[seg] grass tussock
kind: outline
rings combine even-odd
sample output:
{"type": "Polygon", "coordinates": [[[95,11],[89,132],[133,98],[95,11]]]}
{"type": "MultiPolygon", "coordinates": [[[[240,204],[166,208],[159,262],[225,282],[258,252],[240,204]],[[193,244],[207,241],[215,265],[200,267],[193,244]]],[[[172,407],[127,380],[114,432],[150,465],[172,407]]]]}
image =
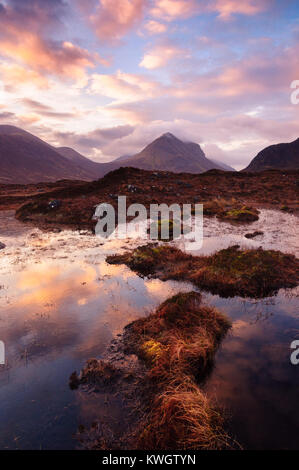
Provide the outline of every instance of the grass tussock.
{"type": "Polygon", "coordinates": [[[215,216],[226,211],[236,207],[238,203],[236,199],[234,198],[229,199],[219,198],[215,198],[204,202],[203,209],[204,215],[211,216],[215,216]]]}
{"type": "Polygon", "coordinates": [[[258,220],[259,216],[259,211],[255,208],[251,206],[244,205],[238,201],[234,198],[228,199],[221,198],[217,198],[203,203],[203,209],[204,215],[209,216],[216,216],[221,220],[232,222],[250,222],[258,220]]]}
{"type": "Polygon", "coordinates": [[[158,395],[153,404],[153,408],[147,424],[141,434],[139,440],[139,447],[143,449],[166,450],[206,450],[227,448],[231,446],[229,439],[223,430],[223,418],[219,412],[211,406],[211,403],[197,385],[188,384],[188,388],[182,384],[182,386],[166,388],[164,392],[158,395]]]}
{"type": "Polygon", "coordinates": [[[257,209],[250,207],[246,206],[242,206],[242,207],[238,209],[234,209],[226,211],[218,215],[218,218],[229,221],[236,222],[253,222],[259,219],[259,212],[257,209]]]}
{"type": "Polygon", "coordinates": [[[152,230],[156,230],[157,234],[157,239],[161,241],[167,242],[180,237],[181,233],[183,233],[183,226],[180,221],[171,219],[160,219],[151,223],[151,227],[149,228],[147,233],[150,234],[152,230]]]}
{"type": "Polygon", "coordinates": [[[211,369],[215,352],[222,339],[230,327],[230,323],[227,318],[215,309],[201,305],[201,295],[195,292],[184,294],[178,294],[162,304],[154,314],[136,321],[127,327],[124,341],[128,352],[136,354],[147,365],[147,373],[145,379],[145,412],[138,435],[137,447],[143,449],[159,450],[178,449],[215,449],[227,447],[229,441],[223,430],[223,418],[200,389],[198,385],[207,375],[211,369]]]}
{"type": "Polygon", "coordinates": [[[194,256],[187,254],[172,246],[165,245],[147,244],[123,255],[108,256],[107,262],[113,264],[126,264],[134,271],[142,275],[147,275],[151,274],[163,280],[170,279],[188,281],[203,289],[222,296],[227,297],[238,295],[244,297],[263,297],[276,293],[278,289],[296,287],[299,282],[299,261],[295,256],[272,250],[252,249],[241,250],[237,245],[220,251],[210,256],[194,256]]]}
{"type": "Polygon", "coordinates": [[[81,373],[80,380],[80,384],[95,384],[104,386],[105,385],[110,385],[115,382],[119,375],[119,371],[113,365],[108,362],[103,361],[95,359],[89,359],[81,373]]]}

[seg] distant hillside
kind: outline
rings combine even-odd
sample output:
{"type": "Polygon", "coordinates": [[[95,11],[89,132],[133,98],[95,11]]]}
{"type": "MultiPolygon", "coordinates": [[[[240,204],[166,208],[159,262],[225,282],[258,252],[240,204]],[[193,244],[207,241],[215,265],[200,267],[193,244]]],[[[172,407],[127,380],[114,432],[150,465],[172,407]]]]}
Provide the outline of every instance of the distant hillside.
{"type": "Polygon", "coordinates": [[[129,159],[130,157],[131,159],[131,155],[123,155],[113,160],[113,163],[118,162],[125,161],[129,159]]]}
{"type": "Polygon", "coordinates": [[[147,170],[154,170],[178,172],[201,173],[213,169],[224,169],[218,164],[213,162],[207,158],[199,145],[195,143],[187,142],[182,141],[170,133],[166,133],[152,142],[139,153],[127,159],[119,162],[124,166],[130,166],[147,170]]]}
{"type": "Polygon", "coordinates": [[[22,184],[44,182],[52,182],[63,179],[80,180],[95,180],[116,169],[129,166],[149,170],[161,170],[175,172],[200,173],[213,169],[226,169],[224,164],[207,159],[200,146],[195,143],[187,143],[180,140],[170,133],[164,134],[150,144],[138,154],[130,157],[121,157],[112,162],[104,163],[96,163],[85,157],[73,149],[68,147],[55,148],[37,137],[17,127],[2,125],[0,129],[0,183],[17,183],[22,184]]]}
{"type": "Polygon", "coordinates": [[[223,170],[228,171],[237,171],[237,170],[229,165],[226,164],[217,160],[213,159],[210,158],[210,160],[220,166],[223,170]]]}
{"type": "Polygon", "coordinates": [[[92,179],[100,178],[104,176],[104,174],[114,169],[114,165],[95,162],[85,157],[78,152],[71,148],[67,147],[61,147],[56,149],[61,155],[78,166],[79,166],[85,171],[89,174],[92,179]]]}
{"type": "Polygon", "coordinates": [[[293,169],[299,169],[299,138],[293,142],[289,143],[283,143],[275,145],[270,146],[259,152],[257,156],[252,160],[248,167],[241,171],[256,172],[261,171],[269,169],[278,169],[282,170],[293,169]]]}
{"type": "Polygon", "coordinates": [[[43,181],[55,181],[61,179],[74,179],[87,180],[92,179],[92,174],[76,164],[62,156],[55,148],[33,135],[23,130],[13,126],[0,126],[0,183],[33,183],[43,181]]]}
{"type": "Polygon", "coordinates": [[[59,147],[55,149],[63,156],[69,160],[72,161],[76,163],[81,163],[82,165],[91,163],[93,162],[89,159],[85,157],[75,150],[69,147],[59,147]]]}

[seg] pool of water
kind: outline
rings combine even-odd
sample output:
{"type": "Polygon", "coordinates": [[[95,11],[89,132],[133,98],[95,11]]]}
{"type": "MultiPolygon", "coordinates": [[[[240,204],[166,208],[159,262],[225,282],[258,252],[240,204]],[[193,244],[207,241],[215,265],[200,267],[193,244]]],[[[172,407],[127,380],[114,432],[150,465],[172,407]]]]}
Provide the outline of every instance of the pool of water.
{"type": "Polygon", "coordinates": [[[5,221],[3,213],[0,238],[7,246],[0,254],[0,340],[4,341],[6,349],[6,366],[0,366],[0,449],[72,449],[78,445],[72,436],[80,424],[91,425],[98,415],[92,400],[87,400],[85,395],[70,390],[68,384],[69,375],[75,370],[79,371],[89,357],[100,357],[113,337],[120,333],[125,325],[137,318],[148,313],[170,296],[182,290],[193,290],[191,285],[174,282],[162,282],[158,280],[143,280],[124,266],[111,266],[105,263],[105,256],[135,244],[109,241],[103,246],[95,237],[82,233],[63,232],[58,234],[48,234],[32,229],[28,229],[15,221],[9,212],[5,221]]]}
{"type": "Polygon", "coordinates": [[[214,398],[221,408],[226,409],[229,431],[245,449],[299,449],[299,412],[298,408],[299,380],[299,366],[292,365],[290,358],[291,352],[290,345],[294,339],[299,339],[299,289],[288,290],[280,290],[277,296],[259,301],[250,301],[239,298],[225,299],[208,294],[204,294],[204,302],[215,306],[233,319],[233,325],[216,355],[215,366],[205,386],[205,390],[210,397],[214,398]]]}
{"type": "MultiPolygon", "coordinates": [[[[124,266],[111,266],[104,261],[107,255],[138,245],[141,241],[111,240],[104,242],[84,232],[45,233],[16,222],[12,212],[0,213],[0,239],[7,247],[0,251],[0,340],[4,341],[6,349],[6,365],[0,367],[0,449],[72,449],[79,446],[73,436],[80,424],[89,425],[103,414],[103,405],[93,396],[69,389],[68,378],[74,370],[80,370],[89,357],[101,357],[108,343],[131,321],[149,312],[168,297],[178,292],[192,290],[192,285],[175,282],[140,278],[124,266]]],[[[215,398],[226,409],[230,430],[244,447],[263,448],[298,448],[299,413],[297,409],[299,377],[299,367],[290,364],[290,342],[299,337],[298,292],[294,289],[288,292],[283,290],[275,297],[256,302],[238,298],[230,299],[204,294],[203,301],[224,311],[233,321],[233,327],[217,354],[215,367],[205,386],[207,393],[215,398]]],[[[246,246],[261,246],[289,251],[298,255],[298,226],[293,216],[272,211],[263,211],[259,222],[245,226],[234,226],[211,219],[205,220],[203,248],[194,247],[202,253],[208,253],[236,243],[246,246]],[[243,238],[246,232],[262,229],[266,235],[254,240],[243,238]]]]}
{"type": "MultiPolygon", "coordinates": [[[[278,250],[299,256],[299,231],[298,216],[274,210],[265,210],[260,210],[259,220],[251,223],[236,223],[232,224],[228,222],[219,221],[216,217],[205,217],[203,223],[203,240],[198,242],[185,240],[172,242],[181,248],[192,252],[192,254],[205,255],[209,255],[218,250],[227,248],[232,245],[240,245],[240,247],[258,248],[278,250]],[[264,233],[252,239],[247,239],[245,235],[256,231],[264,233]]],[[[192,241],[192,233],[190,238],[192,241]]]]}

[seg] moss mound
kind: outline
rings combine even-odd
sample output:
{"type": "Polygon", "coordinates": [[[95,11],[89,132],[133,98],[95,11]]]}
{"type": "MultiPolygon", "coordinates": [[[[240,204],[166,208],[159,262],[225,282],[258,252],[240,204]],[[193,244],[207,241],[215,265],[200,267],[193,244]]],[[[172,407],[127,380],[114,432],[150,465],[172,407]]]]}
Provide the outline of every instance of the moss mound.
{"type": "Polygon", "coordinates": [[[215,216],[221,220],[231,222],[243,222],[241,223],[251,222],[255,221],[259,219],[259,211],[255,208],[250,206],[246,206],[241,204],[235,199],[226,199],[221,198],[208,201],[204,203],[203,208],[204,215],[209,216],[215,216]]]}
{"type": "Polygon", "coordinates": [[[257,209],[250,207],[245,206],[239,209],[234,209],[222,212],[217,217],[223,220],[231,221],[236,222],[253,222],[259,219],[259,212],[257,209]]]}

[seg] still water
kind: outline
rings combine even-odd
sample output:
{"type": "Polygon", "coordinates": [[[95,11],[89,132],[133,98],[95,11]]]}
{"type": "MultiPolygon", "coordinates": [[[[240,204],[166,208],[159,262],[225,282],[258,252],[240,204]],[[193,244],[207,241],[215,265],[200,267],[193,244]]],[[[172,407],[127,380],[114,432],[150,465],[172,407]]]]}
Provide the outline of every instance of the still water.
{"type": "Polygon", "coordinates": [[[225,299],[210,295],[204,295],[204,301],[215,306],[233,319],[233,327],[217,352],[214,370],[208,380],[205,389],[209,396],[215,398],[219,405],[225,409],[229,419],[229,430],[244,448],[261,449],[299,449],[299,412],[298,408],[299,390],[299,366],[292,365],[290,359],[291,352],[290,345],[294,339],[299,339],[299,289],[290,291],[280,290],[278,296],[260,301],[245,301],[241,298],[225,299]]]}
{"type": "MultiPolygon", "coordinates": [[[[79,446],[73,435],[81,424],[89,426],[101,415],[96,397],[68,389],[68,378],[74,370],[80,370],[88,358],[101,356],[109,342],[131,321],[148,313],[164,300],[177,292],[191,290],[192,286],[178,282],[141,279],[124,266],[110,266],[104,261],[107,255],[135,246],[139,241],[108,241],[103,244],[100,240],[83,232],[44,233],[16,222],[12,212],[0,213],[0,240],[7,245],[0,253],[0,338],[6,345],[6,366],[0,366],[0,449],[72,449],[79,446]]],[[[207,393],[215,398],[227,413],[230,430],[244,447],[263,448],[298,448],[299,414],[298,405],[299,366],[290,365],[290,342],[299,337],[298,292],[281,290],[278,296],[256,302],[238,298],[224,299],[204,293],[203,301],[227,313],[233,321],[233,327],[217,354],[215,368],[205,386],[207,393]]],[[[250,226],[234,227],[211,218],[205,222],[205,241],[199,252],[206,253],[237,243],[247,246],[263,246],[292,252],[298,256],[298,225],[294,216],[263,210],[260,221],[250,226]],[[255,240],[246,240],[243,234],[259,229],[259,223],[266,235],[255,240]]]]}

